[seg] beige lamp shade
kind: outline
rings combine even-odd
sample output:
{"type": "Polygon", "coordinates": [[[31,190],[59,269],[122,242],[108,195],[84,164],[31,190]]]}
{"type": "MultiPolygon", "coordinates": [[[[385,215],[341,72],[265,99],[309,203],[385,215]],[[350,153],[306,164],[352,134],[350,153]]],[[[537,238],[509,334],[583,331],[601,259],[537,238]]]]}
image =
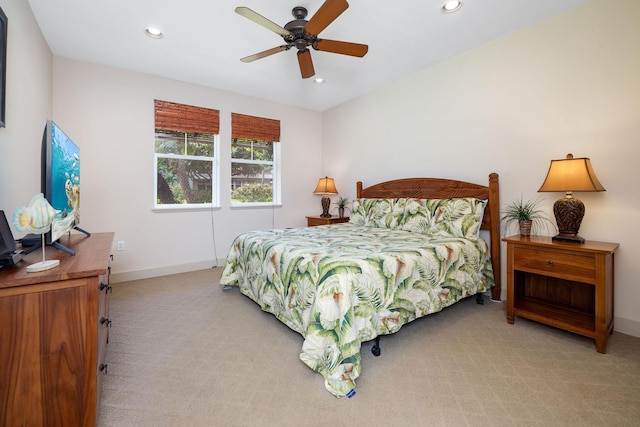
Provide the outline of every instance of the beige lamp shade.
{"type": "Polygon", "coordinates": [[[331,214],[329,213],[329,209],[331,201],[328,195],[332,194],[338,194],[333,178],[325,177],[319,179],[318,183],[314,191],[314,194],[318,194],[323,196],[321,200],[321,204],[323,211],[320,216],[326,218],[331,217],[331,214]]]}
{"type": "Polygon", "coordinates": [[[573,158],[573,154],[568,154],[566,159],[552,160],[546,178],[538,192],[589,192],[606,191],[597,178],[593,169],[589,158],[573,158]]]}
{"type": "Polygon", "coordinates": [[[318,183],[314,191],[314,194],[328,195],[329,194],[338,194],[333,178],[325,177],[319,179],[318,183]]]}

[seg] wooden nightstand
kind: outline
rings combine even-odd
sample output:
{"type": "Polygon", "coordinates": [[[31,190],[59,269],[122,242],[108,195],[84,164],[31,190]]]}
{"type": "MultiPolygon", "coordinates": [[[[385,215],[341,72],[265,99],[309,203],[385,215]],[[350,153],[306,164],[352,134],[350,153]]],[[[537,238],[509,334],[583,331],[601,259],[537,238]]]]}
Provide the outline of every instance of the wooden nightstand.
{"type": "Polygon", "coordinates": [[[334,224],[345,223],[349,221],[349,217],[345,217],[341,218],[336,216],[329,217],[311,216],[307,216],[307,225],[308,227],[324,225],[334,224]]]}
{"type": "Polygon", "coordinates": [[[552,241],[551,237],[539,236],[524,237],[513,236],[502,239],[507,243],[507,322],[513,325],[515,316],[520,316],[595,339],[597,352],[605,353],[608,334],[613,331],[614,292],[614,251],[620,244],[606,242],[586,241],[582,244],[552,241]]]}

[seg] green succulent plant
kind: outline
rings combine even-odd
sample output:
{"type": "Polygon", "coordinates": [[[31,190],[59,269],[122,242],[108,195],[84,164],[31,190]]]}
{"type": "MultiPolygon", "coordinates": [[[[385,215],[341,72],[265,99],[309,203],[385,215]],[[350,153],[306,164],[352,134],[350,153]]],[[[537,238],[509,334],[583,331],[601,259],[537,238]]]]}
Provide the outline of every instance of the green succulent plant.
{"type": "Polygon", "coordinates": [[[347,206],[349,202],[348,198],[344,197],[339,197],[335,203],[338,208],[347,208],[347,206]]]}
{"type": "Polygon", "coordinates": [[[338,210],[339,216],[343,217],[345,213],[345,210],[349,210],[348,206],[349,202],[348,198],[344,197],[340,197],[336,200],[335,204],[338,210]]]}

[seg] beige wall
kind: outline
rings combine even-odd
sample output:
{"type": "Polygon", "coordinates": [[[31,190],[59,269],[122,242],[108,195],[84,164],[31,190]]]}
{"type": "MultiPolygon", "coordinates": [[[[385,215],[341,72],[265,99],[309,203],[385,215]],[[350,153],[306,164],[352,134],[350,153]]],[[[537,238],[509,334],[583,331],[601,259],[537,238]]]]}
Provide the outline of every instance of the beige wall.
{"type": "Polygon", "coordinates": [[[52,55],[39,29],[26,0],[0,0],[0,4],[8,19],[8,34],[6,84],[6,128],[0,128],[0,209],[4,210],[10,222],[12,214],[18,206],[26,205],[34,194],[40,191],[40,155],[42,134],[46,120],[51,115],[52,103],[52,55]]]}
{"type": "Polygon", "coordinates": [[[542,197],[548,213],[552,216],[552,204],[562,193],[537,193],[551,161],[572,153],[577,157],[589,157],[606,192],[576,194],[586,204],[586,214],[579,233],[588,239],[617,242],[621,245],[615,260],[615,304],[616,330],[640,336],[640,264],[636,259],[640,246],[636,224],[640,215],[640,167],[640,1],[630,0],[618,1],[614,9],[608,0],[595,0],[561,15],[422,71],[368,95],[325,112],[323,116],[323,151],[325,171],[347,188],[353,188],[358,178],[370,183],[393,178],[417,176],[451,177],[474,182],[486,183],[488,172],[500,173],[502,205],[522,196],[529,198],[542,197]]]}
{"type": "Polygon", "coordinates": [[[125,252],[117,252],[113,263],[114,281],[211,267],[218,260],[224,260],[235,235],[251,229],[300,226],[305,225],[305,216],[319,210],[320,201],[312,192],[322,171],[319,159],[321,155],[321,117],[319,113],[157,77],[60,58],[54,58],[54,97],[53,118],[81,148],[82,168],[81,225],[90,232],[115,231],[117,240],[125,241],[125,252]],[[220,110],[221,169],[220,174],[222,208],[213,210],[153,212],[154,168],[153,158],[154,136],[153,99],[159,99],[220,110]],[[281,120],[282,186],[282,207],[230,209],[230,112],[236,112],[281,120]]]}

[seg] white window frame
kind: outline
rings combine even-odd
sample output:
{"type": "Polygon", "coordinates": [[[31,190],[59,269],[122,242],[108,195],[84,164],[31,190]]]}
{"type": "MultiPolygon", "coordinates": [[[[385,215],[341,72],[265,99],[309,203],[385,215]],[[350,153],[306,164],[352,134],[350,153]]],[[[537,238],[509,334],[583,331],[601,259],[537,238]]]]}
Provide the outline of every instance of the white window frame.
{"type": "MultiPolygon", "coordinates": [[[[244,159],[234,159],[230,153],[230,167],[234,163],[254,164],[265,165],[272,165],[272,202],[232,202],[231,199],[232,189],[229,194],[231,207],[248,207],[277,206],[281,206],[281,187],[280,183],[281,171],[280,164],[281,148],[281,143],[278,141],[269,141],[261,140],[261,141],[271,143],[273,146],[273,161],[254,160],[244,159]]],[[[230,185],[233,181],[233,176],[230,176],[230,185]]],[[[240,138],[231,138],[231,145],[234,139],[242,139],[240,138]]],[[[252,139],[256,141],[260,140],[252,139]]]]}
{"type": "MultiPolygon", "coordinates": [[[[220,157],[219,153],[220,139],[219,134],[214,134],[212,146],[213,157],[205,156],[199,156],[157,153],[155,152],[156,132],[154,129],[154,193],[153,210],[167,211],[168,210],[190,210],[220,208],[220,184],[219,173],[220,157]],[[211,179],[212,203],[194,203],[172,204],[158,204],[158,193],[157,195],[158,185],[157,179],[158,173],[158,159],[164,158],[184,160],[211,161],[212,165],[211,179]]],[[[182,132],[186,136],[189,132],[182,132]]]]}

